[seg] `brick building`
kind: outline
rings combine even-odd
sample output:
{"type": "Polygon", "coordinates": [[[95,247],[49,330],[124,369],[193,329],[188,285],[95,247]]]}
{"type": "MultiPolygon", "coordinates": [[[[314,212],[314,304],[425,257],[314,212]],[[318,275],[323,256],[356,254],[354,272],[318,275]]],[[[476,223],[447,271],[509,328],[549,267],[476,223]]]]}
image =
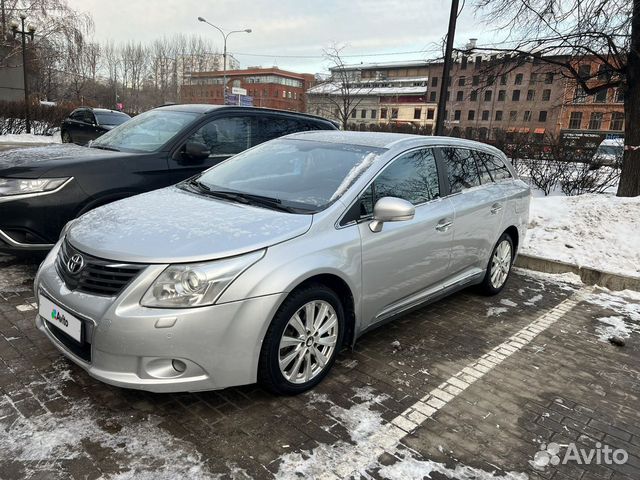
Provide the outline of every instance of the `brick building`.
{"type": "MultiPolygon", "coordinates": [[[[232,87],[240,87],[247,90],[247,95],[253,98],[253,106],[303,112],[307,111],[305,91],[310,88],[314,81],[314,76],[310,74],[303,74],[282,70],[276,67],[264,68],[252,68],[242,70],[230,70],[226,72],[228,93],[232,87]]],[[[209,72],[196,72],[189,74],[189,81],[181,88],[181,101],[185,103],[196,103],[223,104],[223,85],[224,73],[220,71],[213,71],[209,72]]]]}

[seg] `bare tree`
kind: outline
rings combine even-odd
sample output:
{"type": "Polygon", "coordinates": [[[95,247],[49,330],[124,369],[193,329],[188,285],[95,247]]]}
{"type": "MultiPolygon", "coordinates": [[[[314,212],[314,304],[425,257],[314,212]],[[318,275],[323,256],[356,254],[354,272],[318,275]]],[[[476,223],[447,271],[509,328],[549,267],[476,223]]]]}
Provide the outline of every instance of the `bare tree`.
{"type": "Polygon", "coordinates": [[[611,88],[621,88],[625,93],[625,154],[618,192],[619,196],[640,196],[640,131],[637,127],[640,111],[640,0],[476,0],[477,7],[483,12],[488,23],[508,33],[503,43],[508,46],[499,48],[482,48],[486,50],[510,53],[516,57],[531,58],[553,65],[564,75],[571,79],[589,95],[611,88]],[[593,58],[603,66],[597,72],[586,72],[579,67],[593,58]]]}

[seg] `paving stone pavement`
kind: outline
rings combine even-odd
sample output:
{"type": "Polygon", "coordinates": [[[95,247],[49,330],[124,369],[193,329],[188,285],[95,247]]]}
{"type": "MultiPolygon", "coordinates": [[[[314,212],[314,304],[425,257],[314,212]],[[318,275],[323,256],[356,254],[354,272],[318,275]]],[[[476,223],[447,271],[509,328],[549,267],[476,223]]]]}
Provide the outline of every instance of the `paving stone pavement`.
{"type": "MultiPolygon", "coordinates": [[[[553,276],[516,272],[501,295],[488,299],[468,290],[411,313],[364,336],[354,347],[341,353],[331,375],[311,393],[294,397],[276,397],[253,385],[213,392],[157,394],[115,388],[98,382],[63,357],[34,327],[35,301],[30,286],[37,261],[0,257],[0,479],[188,478],[340,478],[581,479],[640,479],[640,306],[635,301],[605,292],[563,283],[553,276]],[[543,448],[554,443],[602,453],[603,448],[624,449],[628,458],[624,464],[581,464],[576,461],[543,466],[544,460],[554,457],[543,448]],[[612,317],[625,320],[631,335],[623,348],[601,340],[612,317]]],[[[569,447],[563,446],[557,456],[563,458],[569,447]]]]}

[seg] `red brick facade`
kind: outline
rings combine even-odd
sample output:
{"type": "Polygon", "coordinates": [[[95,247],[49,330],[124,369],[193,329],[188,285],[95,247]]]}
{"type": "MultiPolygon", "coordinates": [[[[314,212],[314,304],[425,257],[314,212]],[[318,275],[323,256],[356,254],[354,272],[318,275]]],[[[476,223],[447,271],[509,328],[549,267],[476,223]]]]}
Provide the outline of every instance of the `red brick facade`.
{"type": "MultiPolygon", "coordinates": [[[[253,97],[253,106],[302,112],[306,112],[306,90],[312,86],[314,81],[314,76],[310,74],[300,74],[272,67],[270,68],[253,68],[242,70],[231,70],[226,72],[228,93],[231,93],[231,87],[240,87],[246,89],[249,96],[253,97]]],[[[192,73],[191,78],[186,80],[187,85],[183,85],[181,89],[181,103],[196,103],[223,104],[223,81],[224,75],[222,71],[192,73]]]]}

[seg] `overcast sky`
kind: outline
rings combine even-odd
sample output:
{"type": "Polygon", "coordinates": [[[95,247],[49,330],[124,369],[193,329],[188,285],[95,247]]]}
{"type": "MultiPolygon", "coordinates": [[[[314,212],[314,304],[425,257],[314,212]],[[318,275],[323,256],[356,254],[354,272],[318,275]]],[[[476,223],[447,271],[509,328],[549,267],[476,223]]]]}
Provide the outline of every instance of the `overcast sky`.
{"type": "MultiPolygon", "coordinates": [[[[349,44],[343,54],[359,56],[346,59],[351,63],[432,58],[438,55],[433,42],[440,42],[446,31],[451,2],[435,0],[244,0],[67,0],[74,9],[91,12],[95,23],[95,39],[99,41],[149,40],[178,33],[210,35],[222,50],[221,34],[211,27],[197,21],[198,15],[225,29],[253,29],[251,34],[234,34],[229,38],[228,49],[241,63],[242,67],[260,65],[265,67],[275,65],[281,68],[310,73],[323,71],[327,65],[323,58],[286,58],[286,55],[322,56],[322,48],[334,42],[349,44]],[[403,55],[363,56],[374,53],[425,51],[403,55]],[[267,56],[249,56],[242,53],[267,56]]],[[[468,1],[458,21],[456,44],[461,46],[471,37],[479,37],[481,43],[491,41],[494,35],[476,17],[468,1]]]]}

